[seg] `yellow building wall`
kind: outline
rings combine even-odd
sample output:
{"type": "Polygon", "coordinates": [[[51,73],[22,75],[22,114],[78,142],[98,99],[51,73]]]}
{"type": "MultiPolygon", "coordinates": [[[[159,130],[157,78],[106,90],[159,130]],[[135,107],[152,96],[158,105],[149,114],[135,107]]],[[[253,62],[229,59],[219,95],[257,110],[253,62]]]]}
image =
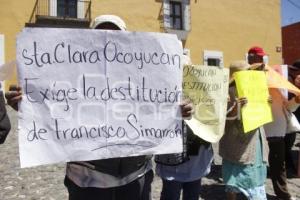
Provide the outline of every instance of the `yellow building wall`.
{"type": "MultiPolygon", "coordinates": [[[[224,58],[224,66],[228,66],[231,61],[236,60],[245,59],[245,54],[250,47],[254,45],[261,45],[269,55],[270,64],[278,64],[282,63],[282,56],[281,52],[276,52],[276,46],[281,46],[280,4],[280,0],[265,1],[257,0],[191,0],[191,30],[185,43],[185,48],[189,48],[191,53],[191,58],[194,64],[203,64],[203,50],[211,50],[222,51],[224,58]]],[[[155,32],[162,31],[161,25],[163,18],[163,11],[162,0],[92,0],[92,18],[102,14],[113,14],[118,15],[124,19],[129,31],[148,31],[155,32]]],[[[1,5],[0,10],[0,34],[5,34],[5,58],[6,62],[15,59],[15,40],[16,36],[28,21],[34,6],[35,0],[0,0],[1,5]]],[[[6,85],[16,82],[16,77],[13,81],[8,81],[6,85]]]]}
{"type": "Polygon", "coordinates": [[[96,17],[103,14],[112,14],[120,16],[126,23],[128,31],[135,31],[156,32],[160,32],[160,26],[159,19],[161,19],[160,12],[162,8],[162,0],[121,0],[123,1],[117,0],[101,0],[99,1],[92,1],[92,18],[96,17]]]}
{"type": "MultiPolygon", "coordinates": [[[[191,30],[185,43],[185,48],[191,49],[191,57],[194,64],[203,64],[203,50],[213,50],[222,51],[224,55],[224,65],[228,66],[232,61],[236,60],[245,59],[245,55],[249,48],[254,45],[261,45],[269,55],[270,64],[282,64],[282,56],[281,52],[276,52],[276,47],[281,45],[281,27],[280,0],[265,1],[257,0],[191,0],[191,30]]],[[[127,22],[128,30],[135,31],[161,31],[160,23],[162,19],[162,0],[128,0],[124,1],[116,0],[105,0],[100,1],[93,1],[92,8],[92,16],[95,17],[102,14],[115,14],[120,16],[127,22]]]]}
{"type": "Polygon", "coordinates": [[[220,0],[214,0],[204,1],[200,0],[196,1],[191,1],[192,11],[191,9],[192,19],[192,30],[188,37],[186,44],[186,47],[191,49],[191,56],[193,61],[197,63],[203,63],[203,49],[223,51],[224,55],[224,65],[227,66],[234,60],[243,59],[245,58],[245,54],[252,45],[261,45],[269,55],[270,64],[282,64],[282,52],[276,53],[276,46],[281,46],[281,27],[280,0],[265,1],[257,0],[228,0],[224,1],[220,0]]]}
{"type": "MultiPolygon", "coordinates": [[[[0,34],[4,34],[5,46],[5,62],[9,62],[16,59],[16,54],[15,56],[16,48],[16,36],[22,29],[25,25],[25,23],[29,21],[35,2],[35,0],[0,0],[0,34]]],[[[5,89],[8,89],[9,84],[16,84],[17,80],[16,75],[12,80],[5,81],[5,89]]]]}

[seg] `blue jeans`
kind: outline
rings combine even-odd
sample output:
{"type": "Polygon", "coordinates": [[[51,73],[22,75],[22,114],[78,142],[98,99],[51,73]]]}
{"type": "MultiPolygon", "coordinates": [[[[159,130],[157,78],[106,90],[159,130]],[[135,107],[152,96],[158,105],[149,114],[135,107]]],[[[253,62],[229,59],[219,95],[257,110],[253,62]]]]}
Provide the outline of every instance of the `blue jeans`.
{"type": "Polygon", "coordinates": [[[191,182],[181,182],[175,181],[161,180],[163,181],[163,185],[161,195],[160,200],[178,200],[180,199],[181,189],[183,190],[183,200],[198,200],[200,195],[201,179],[191,182]]]}

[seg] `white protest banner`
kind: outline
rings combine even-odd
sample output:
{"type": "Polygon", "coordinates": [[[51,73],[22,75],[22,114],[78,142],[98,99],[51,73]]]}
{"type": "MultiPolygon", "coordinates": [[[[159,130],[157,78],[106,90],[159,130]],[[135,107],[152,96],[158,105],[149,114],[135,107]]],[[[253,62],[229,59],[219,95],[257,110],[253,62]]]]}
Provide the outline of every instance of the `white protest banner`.
{"type": "Polygon", "coordinates": [[[195,112],[191,120],[187,120],[186,122],[190,127],[196,135],[205,140],[212,143],[218,142],[223,135],[225,126],[229,80],[229,70],[225,68],[221,68],[210,66],[190,65],[186,65],[183,72],[184,78],[183,86],[184,96],[192,101],[195,107],[195,112]]]}
{"type": "Polygon", "coordinates": [[[182,47],[176,36],[162,33],[150,33],[72,29],[32,28],[25,28],[17,39],[17,61],[20,86],[24,89],[19,111],[19,139],[21,167],[26,167],[59,162],[91,160],[118,157],[182,152],[182,139],[181,114],[179,105],[182,91],[182,66],[181,61],[182,47]]]}

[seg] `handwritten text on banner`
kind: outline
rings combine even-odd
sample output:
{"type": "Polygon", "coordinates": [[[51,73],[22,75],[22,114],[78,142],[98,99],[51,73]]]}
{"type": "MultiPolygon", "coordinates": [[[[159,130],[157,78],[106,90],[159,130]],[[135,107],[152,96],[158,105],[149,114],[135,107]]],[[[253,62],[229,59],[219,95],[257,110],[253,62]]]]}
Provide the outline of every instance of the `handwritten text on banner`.
{"type": "Polygon", "coordinates": [[[195,107],[195,112],[192,119],[185,121],[190,127],[196,135],[209,142],[218,142],[223,135],[225,126],[226,116],[227,101],[228,93],[229,70],[225,68],[221,68],[210,66],[186,65],[183,72],[184,76],[183,89],[185,98],[189,98],[193,103],[195,107]]]}
{"type": "Polygon", "coordinates": [[[20,85],[23,89],[23,99],[20,105],[19,120],[19,137],[21,166],[25,167],[60,162],[98,159],[151,154],[178,153],[182,151],[182,142],[181,113],[178,105],[181,99],[182,68],[181,63],[182,47],[175,35],[156,33],[148,33],[73,29],[25,28],[17,40],[17,61],[20,85]]]}
{"type": "Polygon", "coordinates": [[[234,75],[235,82],[237,87],[238,97],[246,97],[248,101],[246,105],[242,107],[242,111],[241,109],[243,124],[245,134],[246,133],[259,127],[267,123],[272,122],[272,113],[270,104],[268,102],[269,97],[269,93],[267,84],[267,80],[265,72],[257,71],[242,71],[240,72],[236,72],[234,75]]]}

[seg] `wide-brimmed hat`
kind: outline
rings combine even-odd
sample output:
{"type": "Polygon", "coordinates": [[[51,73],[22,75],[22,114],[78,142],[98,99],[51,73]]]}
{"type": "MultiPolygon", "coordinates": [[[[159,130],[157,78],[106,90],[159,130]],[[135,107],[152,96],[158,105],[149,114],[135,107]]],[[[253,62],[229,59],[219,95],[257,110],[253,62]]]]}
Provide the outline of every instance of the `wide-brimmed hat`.
{"type": "Polygon", "coordinates": [[[235,73],[235,72],[248,70],[250,67],[250,66],[246,61],[242,60],[237,60],[239,61],[235,61],[231,63],[229,67],[230,75],[230,82],[228,83],[232,83],[234,80],[233,74],[235,73]]]}
{"type": "Polygon", "coordinates": [[[233,76],[234,73],[240,71],[248,70],[250,67],[250,66],[246,61],[242,60],[237,60],[239,61],[235,61],[231,63],[229,67],[230,73],[230,77],[233,76]]]}
{"type": "Polygon", "coordinates": [[[97,17],[96,17],[93,22],[91,28],[95,29],[95,28],[101,24],[106,23],[111,23],[115,25],[121,30],[125,31],[126,29],[126,25],[124,21],[119,17],[115,15],[101,15],[97,17]]]}

